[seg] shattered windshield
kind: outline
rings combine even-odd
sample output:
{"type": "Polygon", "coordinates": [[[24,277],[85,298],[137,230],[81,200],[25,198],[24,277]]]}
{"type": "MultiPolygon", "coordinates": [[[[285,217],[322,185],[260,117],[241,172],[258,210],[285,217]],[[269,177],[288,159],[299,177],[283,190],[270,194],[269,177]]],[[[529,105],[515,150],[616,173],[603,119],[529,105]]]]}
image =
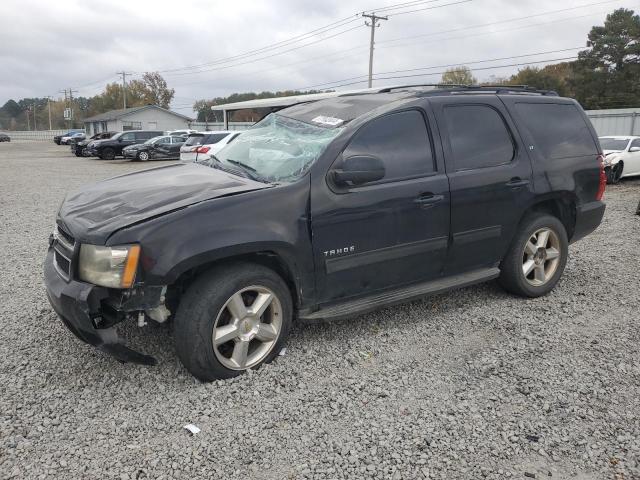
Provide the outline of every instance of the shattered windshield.
{"type": "Polygon", "coordinates": [[[215,167],[218,161],[221,168],[241,171],[248,177],[267,182],[291,182],[301,177],[321,154],[332,140],[341,132],[343,128],[323,128],[276,114],[270,114],[250,129],[244,132],[206,163],[215,167]]]}

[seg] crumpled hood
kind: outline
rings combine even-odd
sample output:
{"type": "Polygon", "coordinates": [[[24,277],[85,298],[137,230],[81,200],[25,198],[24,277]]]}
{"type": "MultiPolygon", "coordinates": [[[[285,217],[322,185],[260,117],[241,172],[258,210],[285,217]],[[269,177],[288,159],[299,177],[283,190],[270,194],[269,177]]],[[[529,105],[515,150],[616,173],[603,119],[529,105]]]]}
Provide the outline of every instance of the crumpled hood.
{"type": "Polygon", "coordinates": [[[187,164],[175,164],[128,174],[85,186],[80,190],[67,196],[58,213],[58,221],[75,237],[83,241],[98,244],[103,243],[111,234],[120,229],[206,200],[270,187],[270,185],[244,178],[213,168],[193,163],[187,164]]]}

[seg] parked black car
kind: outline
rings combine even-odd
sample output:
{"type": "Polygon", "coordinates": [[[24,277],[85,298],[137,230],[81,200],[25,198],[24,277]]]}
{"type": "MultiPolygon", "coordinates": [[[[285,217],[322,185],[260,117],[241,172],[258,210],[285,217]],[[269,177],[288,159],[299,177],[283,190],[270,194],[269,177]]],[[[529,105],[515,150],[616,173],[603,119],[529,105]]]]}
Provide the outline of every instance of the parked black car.
{"type": "Polygon", "coordinates": [[[173,159],[178,160],[180,157],[180,147],[185,143],[185,138],[181,136],[174,136],[166,135],[152,138],[141,144],[131,145],[124,148],[123,153],[124,158],[128,158],[143,161],[165,159],[173,159]]]}
{"type": "Polygon", "coordinates": [[[11,141],[11,137],[10,139],[9,135],[2,133],[0,133],[0,142],[9,142],[11,141]]]}
{"type": "Polygon", "coordinates": [[[97,156],[103,159],[109,160],[113,159],[117,156],[122,156],[122,151],[126,146],[143,143],[148,140],[154,137],[163,135],[163,131],[153,131],[134,130],[117,133],[108,139],[92,141],[86,148],[91,156],[97,156]]]}
{"type": "Polygon", "coordinates": [[[231,377],[273,359],[281,349],[294,319],[305,321],[346,317],[398,302],[497,278],[505,290],[528,298],[544,295],[556,286],[567,262],[568,246],[596,229],[603,218],[605,179],[597,136],[578,102],[548,92],[514,88],[463,87],[442,89],[384,89],[375,93],[342,96],[290,107],[266,117],[205,163],[180,163],[117,177],[91,185],[67,197],[61,206],[45,263],[45,280],[50,302],[68,328],[81,339],[125,361],[155,363],[153,358],[126,348],[116,337],[114,326],[125,320],[174,320],[174,340],[178,356],[189,371],[202,380],[231,377]]]}
{"type": "Polygon", "coordinates": [[[95,134],[88,139],[85,139],[79,142],[71,141],[69,142],[72,153],[79,157],[86,156],[90,156],[87,146],[88,146],[91,141],[98,140],[109,139],[118,132],[101,132],[95,134]]]}
{"type": "Polygon", "coordinates": [[[61,143],[61,139],[64,137],[68,137],[74,134],[75,133],[80,133],[84,131],[85,130],[79,129],[73,129],[61,135],[58,135],[53,137],[53,141],[58,145],[62,144],[61,143]]]}

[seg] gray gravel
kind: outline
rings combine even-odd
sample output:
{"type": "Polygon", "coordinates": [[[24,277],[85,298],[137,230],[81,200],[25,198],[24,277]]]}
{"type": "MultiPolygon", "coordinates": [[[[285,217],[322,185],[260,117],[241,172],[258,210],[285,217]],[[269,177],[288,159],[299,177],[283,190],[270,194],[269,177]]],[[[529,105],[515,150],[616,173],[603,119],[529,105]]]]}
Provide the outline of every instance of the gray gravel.
{"type": "Polygon", "coordinates": [[[120,363],[77,341],[58,320],[47,303],[42,282],[42,262],[58,205],[66,191],[93,180],[148,167],[140,164],[79,159],[54,144],[13,143],[0,146],[0,478],[394,478],[538,478],[623,479],[640,478],[640,336],[637,323],[640,306],[640,217],[633,215],[640,196],[640,179],[608,188],[606,220],[595,234],[573,246],[566,272],[557,289],[544,299],[524,300],[510,296],[491,283],[384,310],[349,321],[295,328],[285,354],[272,365],[230,381],[201,384],[185,372],[174,355],[169,327],[127,327],[124,332],[134,345],[158,356],[161,364],[152,368],[120,363]],[[182,428],[192,422],[203,430],[194,436],[182,428]]]}

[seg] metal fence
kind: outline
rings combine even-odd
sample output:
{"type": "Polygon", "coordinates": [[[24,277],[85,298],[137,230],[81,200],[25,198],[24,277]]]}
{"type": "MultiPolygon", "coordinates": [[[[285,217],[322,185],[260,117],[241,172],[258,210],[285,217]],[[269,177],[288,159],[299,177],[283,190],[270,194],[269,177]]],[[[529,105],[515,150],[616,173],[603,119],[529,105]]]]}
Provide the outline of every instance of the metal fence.
{"type": "Polygon", "coordinates": [[[27,131],[4,131],[4,133],[8,134],[12,141],[53,141],[53,137],[57,135],[62,135],[68,132],[68,129],[64,129],[62,130],[49,130],[27,131]]]}
{"type": "Polygon", "coordinates": [[[610,135],[619,135],[623,136],[630,135],[640,135],[640,108],[636,109],[629,109],[590,110],[586,112],[599,136],[610,135]]]}

